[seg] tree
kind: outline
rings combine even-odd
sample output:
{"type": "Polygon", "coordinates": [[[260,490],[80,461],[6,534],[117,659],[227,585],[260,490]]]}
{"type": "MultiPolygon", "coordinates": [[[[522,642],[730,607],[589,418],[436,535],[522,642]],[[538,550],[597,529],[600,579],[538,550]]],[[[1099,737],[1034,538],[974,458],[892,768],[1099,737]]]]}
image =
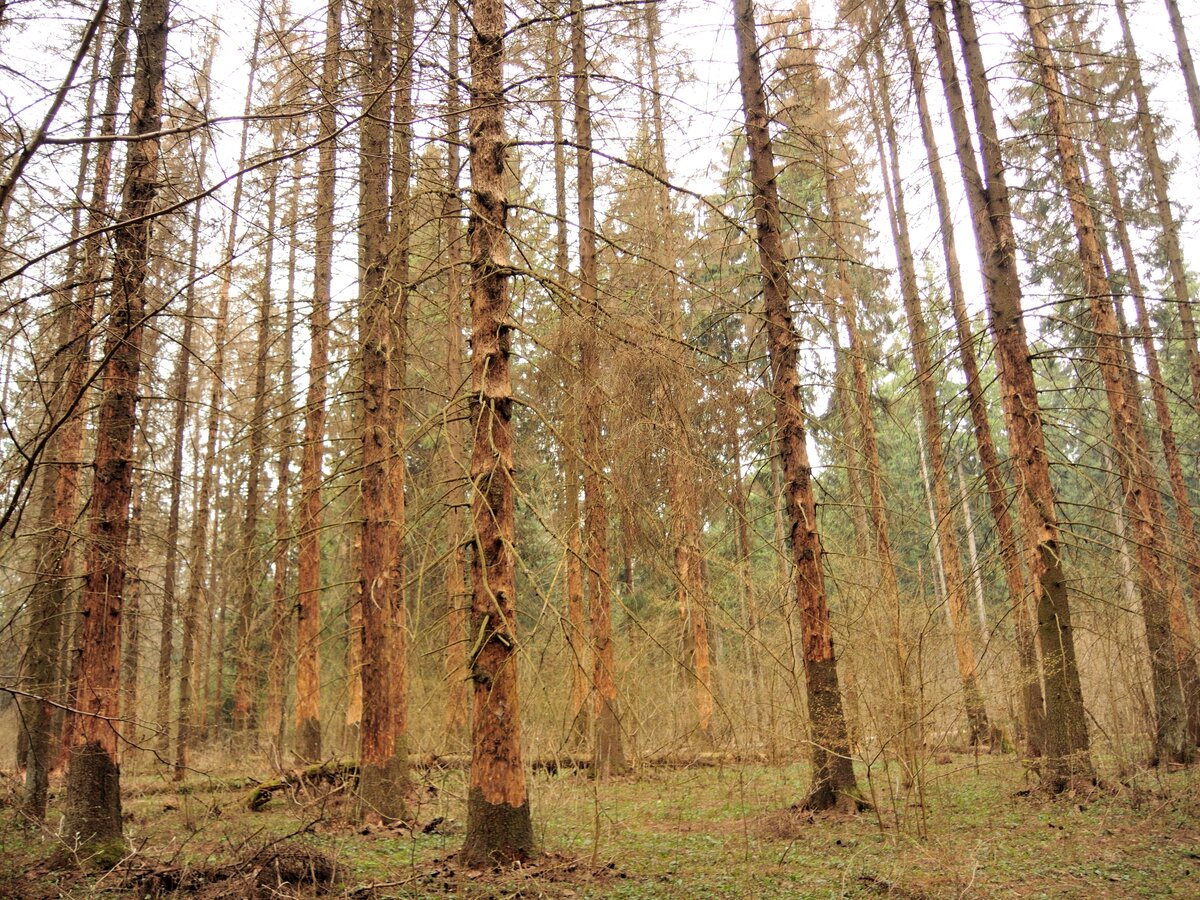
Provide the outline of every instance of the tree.
{"type": "Polygon", "coordinates": [[[957,338],[960,364],[965,377],[969,411],[980,463],[983,470],[992,517],[996,525],[1007,592],[1013,614],[1020,671],[1026,754],[1033,757],[1041,755],[1045,714],[1035,635],[1026,595],[1026,585],[1020,557],[1020,535],[1009,508],[1010,493],[1005,483],[992,430],[975,350],[976,341],[968,314],[955,237],[952,210],[927,100],[922,69],[907,10],[907,4],[903,2],[894,7],[905,49],[927,162],[935,197],[943,256],[957,338]]]}
{"type": "Polygon", "coordinates": [[[1069,594],[1063,569],[1054,489],[1050,478],[1043,425],[1023,315],[1009,196],[988,81],[971,7],[965,0],[952,0],[964,60],[984,172],[979,172],[951,48],[944,0],[928,0],[934,43],[955,141],[956,155],[968,198],[993,339],[1022,530],[1030,547],[1031,579],[1034,583],[1045,692],[1046,730],[1044,784],[1055,793],[1094,778],[1075,649],[1069,594]]]}
{"type": "Polygon", "coordinates": [[[734,8],[738,63],[754,209],[777,432],[784,480],[784,494],[792,555],[796,570],[797,598],[802,624],[802,644],[812,745],[812,779],[805,805],[814,809],[859,806],[832,639],[808,453],[800,388],[796,369],[797,345],[788,299],[789,288],[781,240],[779,202],[764,85],[751,0],[736,0],[734,8]]]}
{"type": "Polygon", "coordinates": [[[95,454],[95,475],[82,607],[83,622],[79,679],[73,690],[79,719],[70,749],[64,833],[76,836],[80,844],[111,861],[123,848],[117,737],[114,720],[119,714],[120,623],[127,566],[125,552],[128,537],[135,413],[141,363],[140,344],[144,323],[144,285],[150,248],[153,203],[158,189],[159,137],[167,41],[167,0],[143,0],[139,11],[136,60],[131,98],[131,134],[120,218],[113,263],[113,294],[104,350],[106,360],[95,454]]]}
{"type": "Polygon", "coordinates": [[[460,858],[465,865],[522,859],[533,850],[533,834],[521,747],[521,727],[517,677],[516,600],[514,530],[513,396],[510,363],[512,331],[509,315],[508,205],[505,182],[504,89],[503,83],[505,12],[502,0],[476,0],[471,8],[473,27],[470,45],[471,76],[469,106],[471,207],[468,229],[471,253],[470,293],[472,312],[471,392],[474,441],[471,458],[472,547],[472,602],[468,634],[477,635],[468,660],[473,683],[472,742],[466,833],[460,858]]]}
{"type": "Polygon", "coordinates": [[[359,792],[364,817],[388,822],[400,818],[407,760],[397,752],[394,681],[398,674],[395,634],[396,598],[400,591],[398,566],[402,533],[402,484],[395,485],[396,468],[403,465],[403,450],[397,444],[399,386],[394,354],[400,353],[392,310],[397,298],[390,274],[394,249],[389,240],[388,203],[389,192],[388,141],[391,129],[389,95],[392,31],[388,5],[375,0],[364,7],[362,25],[364,37],[363,114],[360,130],[359,193],[361,254],[359,336],[363,407],[362,421],[360,590],[362,649],[361,676],[363,697],[359,792]]]}
{"type": "Polygon", "coordinates": [[[297,538],[298,549],[297,598],[296,744],[299,757],[313,762],[321,757],[320,685],[321,588],[322,468],[324,452],[334,231],[334,198],[336,171],[336,87],[338,83],[342,5],[340,0],[331,0],[326,11],[325,43],[321,77],[322,104],[318,116],[318,163],[316,195],[314,265],[308,389],[306,393],[300,483],[301,496],[297,538]]]}
{"type": "Polygon", "coordinates": [[[1092,208],[1086,191],[1075,142],[1070,132],[1060,77],[1044,25],[1044,10],[1039,0],[1022,0],[1046,101],[1047,115],[1055,140],[1061,179],[1066,189],[1078,246],[1085,295],[1092,315],[1099,364],[1109,405],[1116,452],[1141,575],[1140,587],[1153,682],[1156,719],[1154,758],[1163,762],[1189,762],[1193,752],[1187,738],[1187,719],[1179,664],[1169,619],[1170,597],[1174,576],[1163,545],[1165,522],[1161,507],[1161,495],[1151,463],[1138,392],[1130,390],[1130,382],[1122,374],[1125,362],[1120,345],[1120,333],[1102,260],[1092,208]]]}

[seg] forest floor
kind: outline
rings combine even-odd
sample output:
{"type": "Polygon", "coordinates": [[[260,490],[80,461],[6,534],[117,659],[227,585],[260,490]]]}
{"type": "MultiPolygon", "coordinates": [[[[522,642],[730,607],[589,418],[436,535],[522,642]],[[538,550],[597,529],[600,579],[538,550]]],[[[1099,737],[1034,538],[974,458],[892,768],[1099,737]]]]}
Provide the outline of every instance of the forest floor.
{"type": "Polygon", "coordinates": [[[598,784],[582,773],[536,774],[529,784],[540,855],[527,866],[505,871],[462,870],[452,859],[462,840],[465,772],[456,769],[421,771],[415,779],[411,826],[364,828],[354,823],[347,790],[322,786],[308,792],[278,794],[258,813],[245,804],[254,782],[242,774],[189,780],[181,786],[149,774],[123,774],[124,807],[131,854],[116,870],[101,874],[62,863],[64,845],[53,833],[27,827],[12,809],[16,786],[9,780],[0,810],[0,898],[232,897],[347,897],[359,900],[456,895],[468,897],[781,898],[818,897],[1200,897],[1200,771],[1142,770],[1103,791],[1052,800],[1023,792],[1031,784],[1018,760],[1010,756],[954,755],[928,761],[920,793],[899,794],[894,771],[859,771],[864,792],[873,795],[875,810],[858,816],[807,819],[788,812],[807,782],[803,765],[650,769],[598,784]],[[314,876],[323,886],[291,886],[314,876]]]}

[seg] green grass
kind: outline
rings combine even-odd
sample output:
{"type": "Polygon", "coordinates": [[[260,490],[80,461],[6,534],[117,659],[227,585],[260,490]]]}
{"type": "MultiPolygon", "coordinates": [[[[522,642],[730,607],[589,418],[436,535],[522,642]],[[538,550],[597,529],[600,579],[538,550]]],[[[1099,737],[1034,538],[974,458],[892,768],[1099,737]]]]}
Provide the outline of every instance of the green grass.
{"type": "MultiPolygon", "coordinates": [[[[807,778],[804,766],[646,770],[633,777],[595,784],[584,775],[535,776],[530,784],[536,836],[548,855],[535,879],[462,872],[443,862],[463,840],[464,772],[439,772],[425,778],[412,812],[419,825],[444,817],[437,834],[392,830],[360,834],[344,795],[305,797],[299,804],[281,796],[258,814],[245,810],[245,784],[229,790],[219,782],[190,782],[182,791],[153,776],[125,776],[127,834],[138,861],[194,865],[228,862],[250,848],[292,834],[336,857],[345,872],[339,891],[377,882],[405,882],[377,891],[379,897],[494,896],[671,898],[920,897],[1195,897],[1200,888],[1200,772],[1140,773],[1135,782],[1112,791],[1052,801],[1017,793],[1026,784],[1022,769],[1012,757],[953,757],[948,764],[926,767],[923,808],[879,769],[859,776],[879,804],[874,811],[852,818],[834,817],[796,826],[779,813],[800,798],[807,778]]],[[[124,896],[110,878],[77,880],[38,871],[37,864],[61,845],[52,834],[28,829],[8,810],[0,813],[0,896],[28,888],[30,896],[124,896]]]]}

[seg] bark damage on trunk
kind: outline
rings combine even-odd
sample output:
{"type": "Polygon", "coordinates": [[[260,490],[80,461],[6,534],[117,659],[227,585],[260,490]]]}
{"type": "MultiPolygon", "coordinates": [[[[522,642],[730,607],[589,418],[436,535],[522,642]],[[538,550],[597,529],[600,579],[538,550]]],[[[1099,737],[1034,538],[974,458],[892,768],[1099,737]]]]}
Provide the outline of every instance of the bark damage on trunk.
{"type": "MultiPolygon", "coordinates": [[[[62,831],[103,862],[116,862],[111,856],[123,850],[116,719],[119,713],[119,692],[122,602],[126,579],[133,452],[144,311],[144,286],[159,173],[159,143],[156,137],[144,137],[130,142],[120,224],[115,233],[113,293],[105,343],[108,362],[104,372],[95,451],[95,468],[82,609],[81,655],[78,681],[73,691],[78,712],[69,752],[66,813],[62,831]]],[[[160,130],[167,38],[167,0],[144,0],[140,8],[135,71],[130,114],[132,135],[153,135],[160,130]]]]}
{"type": "Polygon", "coordinates": [[[469,123],[471,202],[468,228],[471,254],[470,293],[472,311],[471,398],[474,440],[471,460],[473,548],[471,563],[472,601],[468,634],[472,644],[468,660],[473,684],[472,744],[466,835],[460,858],[464,864],[489,864],[526,858],[533,850],[533,833],[521,748],[521,729],[517,679],[516,596],[514,548],[513,400],[510,367],[509,278],[504,122],[503,61],[505,9],[502,0],[477,0],[472,9],[474,26],[470,43],[471,82],[469,123]]]}
{"type": "Polygon", "coordinates": [[[789,307],[785,258],[780,231],[781,219],[764,85],[751,0],[735,0],[735,31],[756,226],[778,442],[783,470],[785,507],[796,574],[797,598],[801,621],[801,637],[812,745],[812,783],[803,805],[814,810],[862,807],[855,779],[839,685],[822,565],[822,548],[818,530],[797,363],[797,340],[789,307]]]}

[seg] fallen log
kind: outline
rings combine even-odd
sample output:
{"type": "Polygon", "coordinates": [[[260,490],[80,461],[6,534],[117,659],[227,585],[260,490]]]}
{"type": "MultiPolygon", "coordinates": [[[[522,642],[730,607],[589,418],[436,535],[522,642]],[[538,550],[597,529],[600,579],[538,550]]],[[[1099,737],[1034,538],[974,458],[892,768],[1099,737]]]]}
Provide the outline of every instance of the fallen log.
{"type": "Polygon", "coordinates": [[[289,772],[280,778],[258,784],[247,798],[247,807],[252,811],[259,811],[269,802],[275,793],[296,788],[309,788],[321,784],[348,784],[352,786],[357,783],[359,768],[357,762],[348,762],[332,760],[289,772]]]}
{"type": "MultiPolygon", "coordinates": [[[[348,784],[352,789],[357,781],[359,767],[356,761],[329,760],[325,762],[289,772],[277,779],[257,784],[246,799],[250,811],[259,811],[270,802],[274,794],[284,791],[318,786],[348,784]]],[[[690,769],[768,763],[770,758],[764,753],[745,753],[722,751],[668,752],[646,755],[636,760],[635,766],[641,768],[690,769]]],[[[529,770],[554,775],[567,770],[590,771],[592,764],[591,755],[575,754],[538,756],[528,760],[529,770]]],[[[408,766],[418,771],[467,769],[470,764],[470,756],[466,754],[428,754],[411,755],[408,766]]]]}

